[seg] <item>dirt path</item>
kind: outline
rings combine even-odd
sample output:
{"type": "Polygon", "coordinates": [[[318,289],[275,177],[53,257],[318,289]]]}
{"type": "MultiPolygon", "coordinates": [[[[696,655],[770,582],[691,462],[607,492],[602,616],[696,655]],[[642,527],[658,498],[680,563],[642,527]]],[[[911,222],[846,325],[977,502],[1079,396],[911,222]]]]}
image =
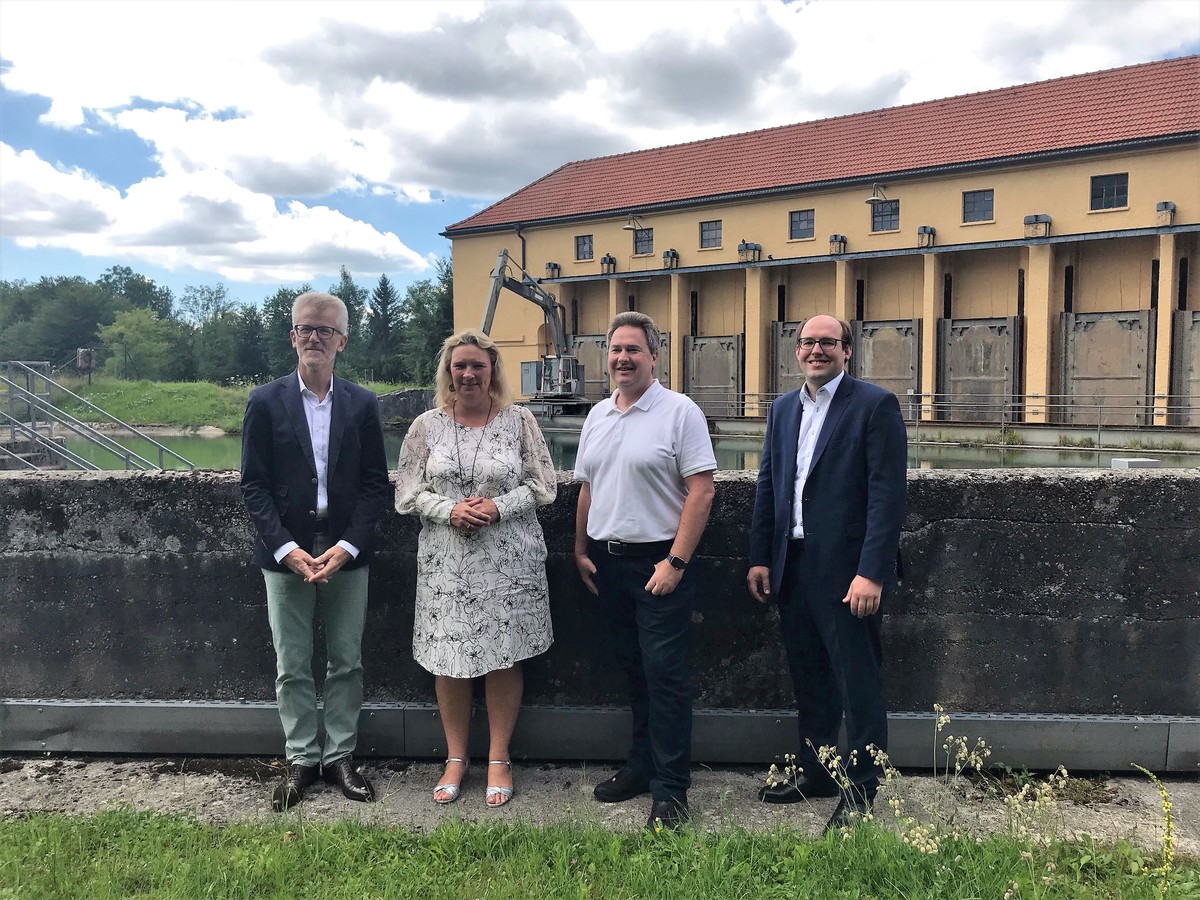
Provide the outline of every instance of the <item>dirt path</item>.
{"type": "MultiPolygon", "coordinates": [[[[84,815],[115,807],[176,813],[217,824],[274,818],[267,795],[278,771],[269,760],[238,758],[124,758],[19,756],[0,758],[0,817],[41,810],[84,815]]],[[[513,772],[518,795],[504,810],[488,809],[483,801],[485,775],[478,765],[469,772],[460,801],[446,808],[435,805],[429,796],[441,766],[427,761],[371,760],[362,767],[380,795],[375,804],[357,804],[344,799],[335,788],[319,784],[290,815],[323,822],[349,818],[422,831],[432,830],[448,816],[470,821],[520,821],[541,824],[569,821],[593,822],[620,832],[642,827],[649,808],[648,797],[610,806],[593,801],[591,785],[610,771],[576,764],[517,764],[513,772]]],[[[1162,817],[1159,794],[1146,778],[1075,779],[1072,793],[1086,802],[1060,801],[1049,827],[1059,835],[1088,834],[1108,843],[1123,838],[1151,850],[1161,845],[1162,817]]],[[[690,798],[693,816],[698,826],[710,829],[735,826],[757,831],[783,825],[817,835],[833,809],[832,799],[781,807],[763,805],[755,798],[764,773],[747,768],[710,769],[697,766],[690,798]]],[[[1003,831],[1010,821],[1002,800],[974,788],[952,790],[931,777],[918,774],[900,777],[897,789],[907,811],[924,819],[953,815],[956,827],[976,833],[1003,831]]],[[[1166,781],[1174,807],[1177,852],[1200,859],[1200,779],[1176,778],[1166,781]]],[[[882,804],[877,804],[885,821],[892,817],[882,804]]]]}

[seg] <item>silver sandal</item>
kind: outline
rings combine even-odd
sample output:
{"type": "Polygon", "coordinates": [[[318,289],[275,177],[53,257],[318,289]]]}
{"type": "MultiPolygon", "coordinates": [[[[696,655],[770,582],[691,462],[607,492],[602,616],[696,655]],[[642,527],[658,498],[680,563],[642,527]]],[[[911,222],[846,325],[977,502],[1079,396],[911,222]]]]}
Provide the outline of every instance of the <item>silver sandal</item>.
{"type": "MultiPolygon", "coordinates": [[[[485,804],[491,808],[498,808],[507,804],[512,798],[514,794],[514,788],[489,785],[486,790],[485,797],[485,804]],[[503,797],[502,801],[494,804],[486,802],[491,798],[496,796],[503,797]]],[[[511,772],[511,760],[489,760],[488,766],[498,765],[507,766],[511,772]]]]}
{"type": "Polygon", "coordinates": [[[469,760],[458,758],[447,758],[446,765],[457,762],[463,764],[463,770],[457,783],[440,783],[435,786],[433,793],[434,802],[443,805],[453,803],[459,796],[462,783],[465,779],[469,768],[469,760]],[[438,797],[439,792],[448,796],[444,799],[438,797]]]}

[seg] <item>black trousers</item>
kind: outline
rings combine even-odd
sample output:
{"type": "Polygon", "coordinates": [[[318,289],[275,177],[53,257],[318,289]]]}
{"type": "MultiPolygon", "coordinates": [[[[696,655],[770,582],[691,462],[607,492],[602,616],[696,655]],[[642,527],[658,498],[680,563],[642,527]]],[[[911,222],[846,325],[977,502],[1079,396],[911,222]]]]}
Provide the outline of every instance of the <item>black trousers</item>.
{"type": "Polygon", "coordinates": [[[887,713],[882,671],[881,623],[883,609],[861,620],[850,612],[849,605],[841,602],[850,584],[805,566],[802,542],[790,542],[778,602],[782,633],[795,690],[800,746],[796,761],[809,775],[825,771],[816,752],[823,746],[837,747],[841,721],[845,717],[848,747],[841,757],[849,779],[859,792],[871,798],[878,788],[880,772],[867,747],[887,748],[887,713]]]}
{"type": "Polygon", "coordinates": [[[690,780],[690,762],[692,729],[691,626],[696,590],[695,571],[686,569],[675,592],[657,597],[644,589],[656,566],[666,553],[643,556],[617,556],[609,554],[602,543],[593,543],[590,556],[596,567],[601,610],[616,658],[628,678],[632,717],[632,743],[627,762],[637,775],[648,779],[653,799],[686,803],[690,780]]]}

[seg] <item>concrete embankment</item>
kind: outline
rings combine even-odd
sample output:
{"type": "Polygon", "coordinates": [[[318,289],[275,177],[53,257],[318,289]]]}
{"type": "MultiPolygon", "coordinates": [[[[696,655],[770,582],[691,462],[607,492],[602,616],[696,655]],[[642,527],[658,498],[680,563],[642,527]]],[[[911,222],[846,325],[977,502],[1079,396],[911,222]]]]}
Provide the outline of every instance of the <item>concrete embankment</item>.
{"type": "MultiPolygon", "coordinates": [[[[887,602],[886,644],[894,758],[902,765],[929,765],[934,702],[956,713],[955,732],[983,735],[1009,765],[1122,770],[1135,761],[1160,770],[1196,773],[1200,759],[1200,471],[911,471],[910,508],[902,539],[907,579],[887,602]]],[[[281,739],[272,704],[274,669],[260,573],[249,564],[250,528],[240,504],[235,473],[0,474],[0,751],[277,753],[281,739]]],[[[773,611],[756,605],[744,591],[746,531],[754,490],[752,473],[724,473],[698,561],[706,586],[695,616],[696,760],[759,763],[794,750],[790,687],[773,611]]],[[[564,478],[557,502],[543,511],[556,641],[549,653],[527,664],[526,707],[514,751],[540,758],[619,759],[627,743],[622,685],[599,630],[601,610],[578,581],[571,554],[577,487],[564,478]]],[[[417,522],[390,512],[380,525],[380,551],[371,573],[371,603],[364,649],[367,699],[362,750],[381,756],[435,756],[442,751],[430,679],[410,655],[417,522]]]]}

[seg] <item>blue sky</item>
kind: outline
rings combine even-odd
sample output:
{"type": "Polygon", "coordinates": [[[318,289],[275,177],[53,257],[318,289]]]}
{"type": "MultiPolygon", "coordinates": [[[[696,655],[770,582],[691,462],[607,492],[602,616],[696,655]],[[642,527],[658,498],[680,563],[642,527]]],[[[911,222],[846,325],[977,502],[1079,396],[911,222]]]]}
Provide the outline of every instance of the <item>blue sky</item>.
{"type": "Polygon", "coordinates": [[[974,0],[970,3],[821,0],[814,2],[498,2],[297,2],[0,0],[0,279],[35,279],[45,274],[96,277],[111,265],[126,265],[180,294],[189,285],[224,283],[236,299],[257,303],[283,285],[330,286],[343,264],[368,288],[385,272],[399,287],[434,275],[434,262],[451,251],[440,231],[568,161],[907,103],[1198,52],[1200,23],[1193,0],[974,0]]]}

